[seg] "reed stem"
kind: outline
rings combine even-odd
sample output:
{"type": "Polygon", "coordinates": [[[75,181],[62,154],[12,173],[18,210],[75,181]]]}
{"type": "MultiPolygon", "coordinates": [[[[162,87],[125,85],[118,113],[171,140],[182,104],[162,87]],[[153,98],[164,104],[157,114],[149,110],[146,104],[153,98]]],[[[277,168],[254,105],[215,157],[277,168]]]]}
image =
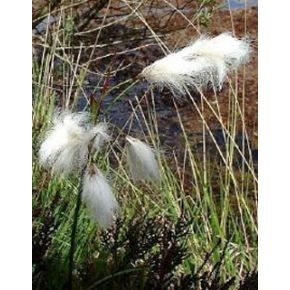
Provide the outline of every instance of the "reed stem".
{"type": "Polygon", "coordinates": [[[84,176],[86,169],[86,165],[82,170],[79,184],[78,189],[78,193],[75,210],[74,212],[72,229],[71,236],[70,248],[69,257],[69,266],[68,271],[69,269],[68,284],[68,290],[72,290],[72,277],[74,262],[74,256],[76,245],[76,241],[77,225],[78,219],[81,203],[81,196],[83,185],[84,176]]]}

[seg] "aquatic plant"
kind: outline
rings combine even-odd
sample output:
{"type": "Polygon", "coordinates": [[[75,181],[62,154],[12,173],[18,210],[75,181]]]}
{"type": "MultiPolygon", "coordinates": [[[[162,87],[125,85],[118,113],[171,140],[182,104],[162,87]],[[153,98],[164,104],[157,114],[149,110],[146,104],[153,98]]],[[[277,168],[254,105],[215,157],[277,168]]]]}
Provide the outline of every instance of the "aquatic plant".
{"type": "Polygon", "coordinates": [[[51,167],[54,172],[59,173],[69,173],[82,168],[87,161],[88,155],[88,147],[91,137],[88,133],[85,125],[88,121],[88,115],[85,113],[72,113],[68,111],[55,113],[52,126],[41,145],[39,153],[39,158],[42,165],[46,167],[51,167]]]}
{"type": "MultiPolygon", "coordinates": [[[[69,288],[71,288],[72,278],[73,260],[78,217],[82,199],[89,210],[91,217],[93,217],[101,227],[105,228],[111,225],[118,210],[119,206],[110,186],[102,172],[92,162],[92,158],[95,153],[99,152],[106,142],[110,141],[111,137],[108,133],[108,124],[101,122],[94,126],[89,122],[89,114],[86,112],[73,113],[67,110],[55,112],[52,124],[41,144],[39,152],[39,158],[42,165],[50,169],[57,174],[68,174],[74,172],[81,172],[78,193],[78,197],[75,210],[71,236],[71,244],[69,262],[69,288]]],[[[130,143],[128,151],[128,163],[134,180],[143,179],[159,179],[159,169],[153,153],[149,146],[135,138],[127,137],[127,139],[130,143]]]]}
{"type": "MultiPolygon", "coordinates": [[[[77,202],[75,210],[72,229],[69,270],[69,287],[71,287],[74,251],[78,217],[81,201],[82,199],[87,206],[92,217],[97,221],[100,226],[105,228],[111,225],[119,207],[111,188],[103,174],[92,161],[93,155],[101,150],[104,144],[111,140],[107,123],[99,123],[94,126],[90,123],[90,115],[86,112],[72,113],[68,110],[55,113],[52,127],[48,132],[41,145],[39,153],[39,158],[42,165],[52,169],[53,173],[64,174],[81,171],[77,202]]],[[[237,68],[248,60],[250,49],[248,42],[234,38],[228,33],[224,33],[213,38],[202,36],[193,43],[177,52],[172,53],[143,69],[140,75],[150,82],[159,86],[167,86],[178,95],[185,94],[188,86],[197,89],[207,88],[210,84],[213,88],[221,89],[227,73],[237,68]]],[[[160,174],[154,151],[145,143],[135,138],[127,136],[127,163],[133,181],[143,181],[160,182],[160,174]]]]}
{"type": "MultiPolygon", "coordinates": [[[[89,285],[85,277],[83,281],[80,273],[88,266],[87,276],[92,284],[96,281],[100,287],[116,283],[116,289],[159,289],[163,287],[169,289],[192,289],[198,282],[201,289],[227,289],[232,280],[226,281],[225,277],[242,276],[256,261],[252,259],[254,248],[251,239],[255,229],[247,199],[242,200],[241,218],[236,216],[232,206],[228,204],[232,185],[237,175],[231,171],[231,154],[225,156],[228,161],[225,176],[220,172],[220,183],[217,189],[211,187],[211,172],[207,171],[205,155],[203,170],[193,154],[185,130],[184,135],[186,145],[183,166],[176,164],[177,172],[172,169],[170,161],[164,155],[156,160],[156,151],[163,142],[158,133],[156,114],[152,119],[152,126],[142,128],[154,141],[154,148],[135,138],[128,136],[126,147],[119,146],[119,140],[129,133],[123,127],[114,140],[108,132],[109,123],[91,124],[90,119],[95,119],[104,106],[97,102],[105,97],[114,89],[112,78],[119,74],[119,66],[115,71],[115,66],[125,53],[131,56],[131,51],[114,50],[111,64],[100,52],[97,59],[105,69],[105,73],[95,65],[94,50],[104,49],[95,44],[88,47],[90,37],[80,47],[79,52],[75,46],[77,41],[67,42],[65,38],[59,37],[62,41],[55,44],[56,50],[46,48],[55,46],[50,44],[46,46],[43,60],[48,62],[40,67],[49,77],[34,78],[38,94],[37,101],[35,107],[37,113],[34,122],[34,130],[41,133],[56,102],[78,111],[79,97],[88,93],[86,85],[87,73],[96,71],[100,80],[88,97],[87,112],[72,113],[59,111],[42,144],[39,156],[42,166],[52,169],[53,176],[46,171],[42,174],[36,161],[37,183],[42,178],[46,181],[38,187],[42,190],[41,197],[37,202],[40,208],[46,206],[37,221],[47,217],[48,224],[40,225],[34,236],[47,235],[43,240],[35,238],[35,246],[41,259],[48,253],[48,259],[56,258],[60,279],[55,276],[44,281],[37,271],[35,277],[40,289],[44,283],[50,284],[52,279],[63,284],[67,265],[68,235],[73,217],[70,251],[70,289],[73,269],[74,288],[81,289],[77,283],[89,285]],[[211,250],[217,237],[227,240],[227,231],[236,233],[223,267],[210,261],[207,269],[214,269],[195,276],[196,269],[190,269],[192,259],[196,266],[203,262],[200,253],[211,250]],[[57,65],[48,65],[61,63],[61,77],[67,80],[71,90],[60,90],[65,99],[53,101],[50,88],[58,95],[59,84],[55,85],[57,65]],[[117,199],[121,199],[123,216],[128,217],[143,211],[154,217],[162,211],[163,218],[151,219],[143,216],[130,220],[120,218],[117,199]],[[184,242],[186,234],[178,236],[188,226],[193,228],[195,234],[191,238],[190,257],[186,252],[184,242]],[[174,222],[184,206],[188,219],[184,228],[174,222]],[[157,182],[161,181],[161,171],[163,180],[160,188],[151,188],[141,182],[137,187],[135,181],[157,182]],[[189,161],[194,175],[187,189],[187,176],[189,161]],[[85,204],[92,221],[80,211],[81,201],[85,204]],[[76,191],[74,185],[78,180],[79,184],[77,199],[70,194],[76,191]],[[92,46],[92,53],[84,67],[83,62],[92,46]],[[223,197],[220,203],[214,198],[220,191],[223,197]],[[122,164],[127,157],[128,176],[122,164]],[[105,169],[114,174],[114,184],[105,169]],[[62,196],[58,202],[54,202],[53,196],[62,196]],[[66,174],[65,179],[58,178],[56,174],[66,174]],[[234,246],[238,246],[237,255],[232,253],[234,246]],[[96,231],[95,220],[102,230],[96,231]],[[109,236],[105,243],[103,236],[104,232],[109,236]],[[222,267],[221,281],[219,285],[219,271],[222,267]],[[103,151],[104,145],[111,141],[110,145],[103,151]],[[116,158],[111,164],[112,152],[116,158]],[[241,268],[235,265],[241,261],[241,268]],[[162,169],[157,168],[159,161],[162,169]],[[113,193],[118,191],[118,198],[113,193]]],[[[205,89],[209,87],[220,90],[228,74],[247,61],[249,42],[235,38],[226,33],[214,38],[203,36],[179,52],[173,52],[172,62],[163,62],[162,58],[157,66],[145,68],[140,75],[159,87],[168,86],[175,95],[183,96],[188,88],[205,89]]],[[[122,98],[140,80],[127,79],[123,84],[131,83],[111,102],[109,107],[122,98]]],[[[111,37],[104,28],[106,42],[105,46],[118,43],[119,38],[123,41],[124,35],[116,30],[117,36],[111,37]]],[[[156,41],[165,53],[169,51],[157,32],[156,41]]],[[[237,199],[245,197],[241,194],[247,190],[234,187],[237,199]]],[[[213,258],[215,262],[219,259],[221,250],[217,250],[213,258]]],[[[128,66],[134,79],[135,66],[128,66]]],[[[132,6],[132,13],[142,10],[132,6]]],[[[137,45],[130,39],[130,48],[137,45]]],[[[106,109],[102,112],[105,116],[110,111],[106,109]]],[[[55,268],[49,259],[49,268],[55,268]]],[[[153,115],[148,107],[149,119],[153,115]]],[[[133,18],[143,16],[138,12],[133,18]]],[[[235,144],[228,139],[230,147],[235,144]]]]}
{"type": "Polygon", "coordinates": [[[101,171],[94,165],[90,165],[87,169],[85,173],[83,185],[82,198],[86,204],[90,211],[92,217],[96,219],[100,226],[104,228],[108,227],[113,221],[113,217],[118,210],[118,204],[112,192],[111,186],[109,184],[101,171]]]}
{"type": "Polygon", "coordinates": [[[89,152],[89,147],[91,151],[99,151],[104,144],[110,140],[110,137],[107,133],[107,124],[101,122],[94,126],[89,123],[89,114],[85,112],[72,113],[66,109],[65,111],[56,111],[53,119],[51,128],[48,131],[41,145],[39,152],[39,158],[42,165],[53,170],[54,173],[61,174],[61,173],[68,174],[83,168],[88,160],[89,152]]]}
{"type": "Polygon", "coordinates": [[[163,58],[156,61],[141,71],[140,77],[144,77],[147,81],[160,87],[167,87],[179,96],[185,94],[187,87],[192,87],[199,90],[209,85],[220,90],[222,87],[227,74],[237,68],[249,59],[250,48],[249,43],[245,40],[240,40],[230,35],[230,33],[223,33],[213,38],[204,35],[200,37],[194,42],[182,49],[176,52],[172,52],[163,58]]]}
{"type": "Polygon", "coordinates": [[[141,141],[133,137],[127,136],[126,139],[128,141],[127,160],[131,175],[134,181],[140,180],[144,180],[156,182],[160,181],[160,174],[158,166],[153,150],[148,145],[141,141]]]}

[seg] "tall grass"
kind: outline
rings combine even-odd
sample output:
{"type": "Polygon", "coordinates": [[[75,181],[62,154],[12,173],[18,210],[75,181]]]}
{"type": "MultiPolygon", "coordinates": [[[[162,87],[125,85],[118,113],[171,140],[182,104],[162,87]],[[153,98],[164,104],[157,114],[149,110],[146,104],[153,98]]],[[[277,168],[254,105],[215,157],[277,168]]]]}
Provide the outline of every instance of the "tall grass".
{"type": "MultiPolygon", "coordinates": [[[[220,270],[223,280],[233,277],[240,279],[257,266],[257,175],[250,145],[250,137],[246,126],[244,101],[245,95],[244,86],[239,90],[240,78],[244,79],[245,74],[237,74],[229,79],[227,116],[222,115],[219,95],[215,91],[210,98],[202,93],[197,97],[188,90],[188,101],[187,105],[199,125],[198,130],[203,133],[199,141],[203,149],[196,151],[191,138],[192,130],[187,126],[182,104],[173,100],[172,108],[180,129],[180,151],[176,152],[173,148],[165,147],[161,134],[156,101],[160,96],[154,88],[148,87],[145,91],[137,92],[134,99],[129,101],[130,115],[124,125],[112,124],[114,140],[107,148],[106,154],[96,156],[99,167],[108,174],[112,185],[122,208],[122,214],[126,223],[135,216],[146,214],[150,217],[161,215],[172,221],[177,221],[182,213],[187,219],[192,221],[188,242],[189,255],[185,258],[179,273],[190,273],[193,265],[202,265],[207,252],[215,251],[206,266],[209,272],[223,254],[224,246],[228,243],[220,270]],[[157,186],[142,183],[135,185],[131,180],[127,173],[125,152],[122,148],[124,134],[136,135],[152,146],[158,153],[158,162],[161,169],[162,183],[157,186]],[[221,129],[224,142],[218,142],[212,127],[213,120],[221,129]],[[242,146],[236,141],[237,129],[242,127],[242,146]],[[132,127],[133,122],[138,123],[138,129],[132,127]],[[210,111],[211,121],[206,117],[210,111]],[[215,247],[220,239],[222,244],[215,247]]],[[[37,157],[40,142],[44,135],[56,107],[79,110],[81,95],[87,100],[84,109],[91,110],[97,104],[102,112],[110,118],[108,107],[114,107],[115,103],[127,102],[127,96],[137,85],[134,72],[124,80],[111,84],[111,80],[121,71],[133,70],[132,65],[120,62],[116,57],[128,54],[133,50],[138,51],[146,50],[146,46],[153,45],[161,51],[168,52],[171,37],[176,33],[173,29],[167,40],[163,37],[167,32],[158,31],[155,22],[147,15],[145,1],[138,4],[124,0],[118,9],[127,11],[126,16],[110,17],[110,8],[116,1],[108,1],[100,14],[100,25],[75,32],[75,23],[71,21],[73,13],[71,5],[61,6],[58,11],[59,19],[52,25],[48,26],[39,43],[35,45],[38,55],[33,57],[33,185],[34,288],[61,289],[64,285],[67,274],[68,255],[70,247],[70,234],[77,195],[78,177],[67,179],[54,176],[48,171],[40,167],[37,157]],[[124,24],[130,21],[138,22],[139,33],[131,37],[135,39],[146,26],[146,41],[134,47],[108,53],[109,42],[104,43],[102,31],[117,23],[124,24]],[[101,97],[96,100],[88,94],[87,85],[90,75],[95,75],[91,92],[101,97]],[[76,46],[76,36],[86,35],[95,31],[93,44],[85,38],[76,46]],[[111,96],[112,91],[116,92],[107,107],[98,102],[111,96]],[[100,68],[102,61],[105,67],[102,71],[94,69],[96,62],[100,68]]],[[[106,246],[100,242],[100,229],[89,217],[83,206],[80,212],[75,255],[75,289],[82,289],[82,279],[84,271],[88,275],[91,264],[100,269],[98,279],[106,277],[103,267],[107,266],[106,246]]],[[[199,33],[199,15],[204,12],[201,5],[194,16],[190,18],[186,13],[176,9],[172,1],[156,1],[176,12],[187,24],[199,33]]]]}

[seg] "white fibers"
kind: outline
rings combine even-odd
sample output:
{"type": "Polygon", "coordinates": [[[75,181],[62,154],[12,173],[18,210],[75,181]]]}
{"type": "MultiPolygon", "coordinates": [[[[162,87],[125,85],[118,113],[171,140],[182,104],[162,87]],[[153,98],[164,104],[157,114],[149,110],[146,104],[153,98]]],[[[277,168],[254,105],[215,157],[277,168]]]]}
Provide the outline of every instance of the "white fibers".
{"type": "Polygon", "coordinates": [[[41,146],[39,153],[40,162],[47,167],[51,167],[54,172],[61,173],[68,173],[76,169],[80,169],[85,163],[88,157],[88,146],[89,141],[85,125],[88,119],[88,115],[85,113],[70,113],[69,110],[61,113],[57,113],[53,121],[53,126],[48,132],[44,141],[41,146]]]}
{"type": "Polygon", "coordinates": [[[248,41],[236,39],[229,33],[223,33],[216,37],[210,38],[206,36],[202,36],[193,43],[177,52],[174,52],[155,62],[143,70],[140,75],[148,81],[161,87],[166,86],[174,92],[178,94],[184,94],[188,86],[200,89],[209,85],[221,89],[225,78],[228,72],[238,68],[238,66],[248,61],[250,51],[250,47],[248,41]]]}
{"type": "Polygon", "coordinates": [[[91,165],[85,174],[83,184],[82,198],[88,208],[91,215],[98,222],[101,227],[106,228],[113,222],[115,214],[118,212],[119,207],[117,201],[112,192],[112,190],[106,179],[102,173],[95,165],[91,165]]]}
{"type": "Polygon", "coordinates": [[[160,174],[157,162],[155,158],[153,150],[146,144],[139,140],[133,137],[127,136],[126,138],[128,142],[127,159],[128,164],[131,175],[134,181],[140,180],[153,181],[160,181],[160,174]]]}
{"type": "Polygon", "coordinates": [[[111,136],[107,133],[108,131],[108,124],[104,122],[100,122],[102,123],[99,123],[91,129],[90,133],[92,134],[93,142],[93,144],[92,145],[95,150],[98,151],[103,147],[105,143],[109,142],[111,140],[111,136]]]}
{"type": "Polygon", "coordinates": [[[89,145],[92,143],[94,150],[99,150],[104,142],[108,141],[109,137],[107,133],[106,134],[107,127],[101,123],[92,128],[89,122],[89,116],[86,112],[76,113],[72,113],[69,111],[65,111],[56,113],[54,118],[52,127],[47,133],[43,142],[40,148],[39,155],[40,161],[42,165],[51,168],[54,173],[69,173],[82,168],[86,163],[88,159],[89,149],[89,145]]]}

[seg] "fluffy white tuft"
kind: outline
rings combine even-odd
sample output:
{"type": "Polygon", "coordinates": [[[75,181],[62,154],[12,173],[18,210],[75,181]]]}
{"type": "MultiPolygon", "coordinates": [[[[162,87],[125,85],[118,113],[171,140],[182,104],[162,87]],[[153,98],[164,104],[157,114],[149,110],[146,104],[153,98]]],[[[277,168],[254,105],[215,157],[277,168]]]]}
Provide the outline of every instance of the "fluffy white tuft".
{"type": "Polygon", "coordinates": [[[160,175],[159,168],[152,149],[148,145],[137,139],[129,136],[126,137],[128,142],[127,159],[128,164],[131,175],[134,181],[140,180],[155,181],[160,181],[160,175]]]}
{"type": "Polygon", "coordinates": [[[54,118],[52,127],[48,132],[40,148],[39,155],[40,162],[44,166],[52,168],[53,172],[58,173],[69,173],[81,169],[86,163],[88,159],[89,148],[93,148],[95,151],[99,151],[104,144],[110,140],[110,137],[107,132],[108,131],[108,127],[106,123],[100,123],[93,127],[89,122],[89,116],[86,112],[72,113],[68,111],[63,112],[57,112],[54,118]]]}
{"type": "Polygon", "coordinates": [[[111,188],[106,179],[100,170],[93,164],[86,172],[84,178],[83,185],[82,198],[89,210],[92,217],[98,222],[101,227],[106,228],[112,224],[115,215],[118,211],[119,207],[117,201],[114,196],[111,188]]]}
{"type": "Polygon", "coordinates": [[[111,140],[111,136],[108,133],[108,124],[104,122],[100,122],[102,123],[99,123],[90,130],[90,135],[91,133],[93,139],[93,143],[92,145],[94,149],[98,152],[104,145],[106,143],[110,141],[111,140]]]}
{"type": "Polygon", "coordinates": [[[39,154],[40,162],[47,167],[51,167],[54,172],[59,173],[68,173],[77,169],[80,169],[86,163],[88,156],[88,144],[90,140],[85,126],[88,121],[88,115],[85,113],[73,113],[66,111],[61,113],[57,113],[54,118],[52,127],[48,132],[40,148],[39,154]]]}
{"type": "Polygon", "coordinates": [[[250,52],[250,47],[247,41],[234,38],[230,33],[224,33],[216,37],[210,38],[206,36],[202,36],[193,43],[177,52],[172,53],[148,66],[139,74],[151,83],[156,84],[162,87],[165,86],[169,88],[174,92],[178,94],[184,94],[187,86],[201,89],[201,88],[210,85],[221,90],[226,74],[240,65],[248,61],[250,52]]]}

